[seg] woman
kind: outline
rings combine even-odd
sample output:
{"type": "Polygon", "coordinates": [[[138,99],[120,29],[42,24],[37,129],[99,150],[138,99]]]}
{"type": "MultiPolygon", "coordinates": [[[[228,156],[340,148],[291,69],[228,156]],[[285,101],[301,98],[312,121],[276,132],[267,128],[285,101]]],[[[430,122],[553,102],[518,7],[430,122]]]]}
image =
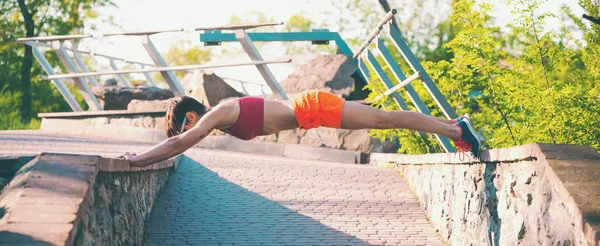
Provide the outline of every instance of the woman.
{"type": "Polygon", "coordinates": [[[178,97],[173,100],[166,113],[166,131],[169,138],[142,154],[125,153],[122,157],[131,161],[132,165],[144,166],[167,159],[182,153],[202,140],[214,129],[218,129],[244,140],[250,140],[257,136],[273,134],[282,131],[296,128],[309,129],[319,127],[326,127],[348,129],[385,129],[402,128],[437,134],[452,139],[460,150],[470,150],[474,157],[479,155],[480,143],[467,115],[455,120],[442,119],[411,111],[393,111],[383,110],[348,101],[326,92],[311,90],[299,94],[290,101],[281,101],[252,97],[237,98],[233,100],[226,100],[209,111],[203,104],[190,97],[178,97]]]}

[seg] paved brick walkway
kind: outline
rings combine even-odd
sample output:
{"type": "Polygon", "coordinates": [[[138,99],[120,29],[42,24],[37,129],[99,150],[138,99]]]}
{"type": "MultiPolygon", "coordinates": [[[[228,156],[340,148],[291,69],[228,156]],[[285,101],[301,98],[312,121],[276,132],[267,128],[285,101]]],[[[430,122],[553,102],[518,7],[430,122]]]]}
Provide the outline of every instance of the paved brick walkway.
{"type": "MultiPolygon", "coordinates": [[[[200,149],[191,149],[186,152],[188,158],[184,158],[166,190],[159,198],[146,229],[148,245],[397,245],[443,245],[427,220],[423,211],[398,173],[392,170],[357,165],[293,160],[283,158],[200,149]]],[[[0,132],[0,155],[35,154],[42,152],[80,153],[113,156],[127,150],[142,152],[149,145],[105,140],[72,138],[64,136],[49,135],[34,131],[0,132]]]]}

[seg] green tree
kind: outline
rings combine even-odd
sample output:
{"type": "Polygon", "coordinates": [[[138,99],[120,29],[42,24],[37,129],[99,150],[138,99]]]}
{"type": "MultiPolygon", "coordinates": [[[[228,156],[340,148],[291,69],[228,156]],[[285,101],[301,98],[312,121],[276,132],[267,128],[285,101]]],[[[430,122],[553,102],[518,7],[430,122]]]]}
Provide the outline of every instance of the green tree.
{"type": "MultiPolygon", "coordinates": [[[[562,28],[560,33],[543,32],[546,20],[559,17],[556,13],[539,13],[540,1],[507,1],[515,9],[513,13],[517,18],[508,28],[508,33],[502,31],[487,14],[494,8],[489,4],[477,4],[469,0],[460,0],[453,3],[452,25],[455,35],[445,46],[453,56],[450,60],[430,61],[424,63],[425,68],[459,115],[466,113],[471,114],[476,127],[485,140],[487,147],[494,148],[511,146],[534,142],[590,145],[600,150],[600,133],[594,130],[599,128],[600,104],[597,82],[600,68],[598,61],[598,28],[590,27],[564,7],[562,12],[581,29],[562,28]],[[576,31],[583,32],[583,40],[574,39],[576,31]],[[468,96],[474,91],[481,92],[482,96],[468,96]]],[[[425,150],[415,143],[419,140],[417,136],[403,135],[397,132],[374,132],[375,135],[383,136],[390,135],[401,136],[400,143],[414,148],[409,152],[406,148],[401,151],[413,153],[425,150]]],[[[583,0],[580,5],[591,15],[598,15],[598,6],[589,0],[583,0]]],[[[429,100],[425,100],[430,109],[437,107],[429,100]]],[[[420,95],[424,90],[416,86],[420,95]]],[[[439,112],[432,110],[433,114],[439,116],[439,112]]]]}
{"type": "MultiPolygon", "coordinates": [[[[0,25],[2,32],[0,39],[0,80],[5,89],[3,93],[10,93],[14,95],[19,95],[20,101],[19,105],[20,117],[26,122],[42,108],[49,104],[56,108],[55,103],[63,98],[52,87],[48,81],[41,82],[36,78],[43,73],[40,68],[34,65],[32,51],[28,46],[14,43],[16,39],[22,37],[33,37],[41,35],[52,35],[69,34],[82,29],[84,20],[97,17],[94,8],[113,3],[108,0],[58,1],[47,1],[35,0],[31,1],[19,0],[3,0],[0,4],[0,25]],[[51,99],[51,101],[42,101],[46,99],[51,99]]],[[[67,103],[61,102],[60,107],[64,107],[67,103]]],[[[5,105],[0,105],[0,107],[8,107],[5,105]]]]}

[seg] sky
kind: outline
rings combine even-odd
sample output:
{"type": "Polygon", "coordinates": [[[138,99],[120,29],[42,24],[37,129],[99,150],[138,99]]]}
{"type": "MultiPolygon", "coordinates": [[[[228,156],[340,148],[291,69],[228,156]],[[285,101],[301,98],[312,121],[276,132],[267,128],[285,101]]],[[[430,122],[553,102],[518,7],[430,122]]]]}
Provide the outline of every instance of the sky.
{"type": "MultiPolygon", "coordinates": [[[[172,0],[168,1],[158,0],[120,0],[117,7],[104,7],[98,10],[101,16],[112,16],[113,20],[118,26],[110,24],[103,18],[91,24],[96,25],[96,31],[90,31],[89,26],[85,29],[89,33],[103,33],[123,31],[140,31],[160,29],[174,29],[183,28],[187,30],[197,27],[221,25],[227,24],[232,15],[243,16],[247,15],[253,11],[261,12],[277,21],[285,21],[298,12],[302,12],[316,23],[321,23],[328,17],[330,21],[341,17],[336,13],[333,3],[338,3],[342,0],[295,0],[291,1],[275,0],[228,0],[210,1],[188,0],[172,0]]],[[[125,59],[150,63],[152,62],[142,45],[139,37],[131,37],[118,36],[86,39],[80,44],[80,48],[108,55],[121,57],[125,59]]],[[[167,52],[170,44],[176,43],[178,39],[188,40],[194,45],[202,45],[199,40],[200,32],[186,31],[187,32],[165,33],[151,36],[152,41],[160,52],[167,52]]],[[[249,81],[264,83],[255,67],[244,67],[242,68],[218,69],[213,70],[219,75],[249,81]]],[[[558,12],[561,5],[566,4],[572,8],[579,16],[583,11],[574,0],[549,0],[541,7],[542,11],[558,12]]],[[[279,82],[294,70],[296,65],[283,64],[268,65],[279,82]]],[[[259,50],[265,59],[274,59],[289,58],[284,50],[276,49],[259,50]]],[[[500,22],[510,22],[510,9],[499,4],[493,16],[500,22]]],[[[241,62],[250,60],[246,54],[238,54],[227,57],[220,57],[220,61],[211,61],[211,63],[218,63],[241,62]]],[[[430,0],[427,10],[439,13],[447,12],[449,4],[436,6],[434,1],[430,0]]],[[[234,46],[240,47],[238,43],[221,46],[211,47],[211,49],[223,49],[234,46]]],[[[352,35],[349,31],[339,33],[344,37],[352,35]]],[[[337,31],[336,26],[319,28],[328,28],[332,31],[337,31]]],[[[377,6],[379,10],[383,16],[383,11],[377,6]]],[[[399,8],[401,14],[404,9],[399,8]]],[[[552,23],[548,26],[557,26],[552,23]]],[[[401,1],[389,1],[396,3],[401,1]]]]}

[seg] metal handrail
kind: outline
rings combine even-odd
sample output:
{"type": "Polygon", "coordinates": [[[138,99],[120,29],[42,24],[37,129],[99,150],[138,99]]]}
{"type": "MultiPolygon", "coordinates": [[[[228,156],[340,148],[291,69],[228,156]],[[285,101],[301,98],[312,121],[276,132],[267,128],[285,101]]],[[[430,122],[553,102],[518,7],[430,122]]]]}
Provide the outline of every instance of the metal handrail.
{"type": "Polygon", "coordinates": [[[260,65],[276,63],[287,63],[291,62],[291,59],[287,59],[283,60],[269,60],[252,62],[238,63],[227,64],[205,65],[191,65],[183,66],[163,67],[146,69],[130,70],[114,71],[98,72],[82,73],[60,74],[48,76],[42,76],[41,79],[62,79],[67,78],[88,77],[106,75],[126,74],[133,73],[155,72],[176,71],[196,69],[218,68],[223,67],[243,66],[250,65],[260,65]]]}
{"type": "MultiPolygon", "coordinates": [[[[18,43],[23,43],[31,41],[58,41],[74,39],[80,39],[98,37],[123,36],[144,36],[156,34],[160,33],[173,32],[181,32],[186,30],[183,27],[178,29],[164,29],[144,31],[132,31],[118,32],[95,34],[85,34],[63,35],[56,35],[40,37],[30,37],[20,38],[15,41],[18,43]]],[[[267,26],[271,26],[282,25],[284,22],[266,22],[264,23],[236,24],[216,26],[194,28],[195,31],[210,30],[230,30],[247,29],[260,27],[267,26]]]]}
{"type": "Polygon", "coordinates": [[[382,30],[384,25],[388,23],[394,16],[397,12],[397,9],[393,9],[385,15],[377,24],[375,29],[369,36],[361,45],[353,56],[353,60],[359,57],[362,52],[382,30]]]}
{"type": "MultiPolygon", "coordinates": [[[[82,50],[69,48],[64,48],[67,50],[72,52],[76,52],[82,54],[87,54],[87,55],[103,57],[109,59],[120,61],[128,63],[137,64],[147,66],[156,66],[153,64],[147,63],[128,60],[121,58],[102,54],[91,51],[82,50]]],[[[41,42],[29,41],[25,42],[22,43],[32,46],[33,45],[34,45],[42,47],[52,48],[53,47],[49,44],[41,42]]]]}
{"type": "Polygon", "coordinates": [[[260,27],[281,25],[285,22],[264,22],[266,23],[261,23],[241,24],[236,24],[219,26],[207,27],[201,27],[193,29],[196,31],[213,30],[232,30],[247,29],[260,27]]]}

